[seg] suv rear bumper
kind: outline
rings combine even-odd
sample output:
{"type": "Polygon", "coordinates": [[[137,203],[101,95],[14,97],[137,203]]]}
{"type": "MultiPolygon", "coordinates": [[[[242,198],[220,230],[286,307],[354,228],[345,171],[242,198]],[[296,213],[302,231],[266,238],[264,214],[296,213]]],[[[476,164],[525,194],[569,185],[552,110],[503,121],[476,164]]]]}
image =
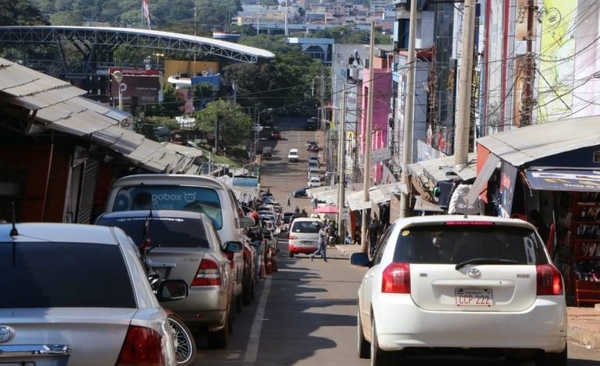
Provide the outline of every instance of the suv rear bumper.
{"type": "Polygon", "coordinates": [[[538,297],[531,307],[520,312],[466,311],[426,311],[414,305],[410,296],[390,296],[390,301],[377,301],[381,304],[374,309],[379,344],[382,350],[400,350],[413,347],[456,348],[538,349],[547,352],[562,352],[567,341],[567,314],[564,299],[559,296],[538,297]]]}

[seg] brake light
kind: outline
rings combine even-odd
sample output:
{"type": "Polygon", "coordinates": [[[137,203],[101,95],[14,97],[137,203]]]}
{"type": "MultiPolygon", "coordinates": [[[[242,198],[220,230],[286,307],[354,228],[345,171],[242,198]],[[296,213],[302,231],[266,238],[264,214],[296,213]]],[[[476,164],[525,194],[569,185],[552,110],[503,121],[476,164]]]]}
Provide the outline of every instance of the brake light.
{"type": "Polygon", "coordinates": [[[410,263],[392,263],[384,269],[382,276],[382,284],[381,291],[384,293],[411,293],[410,268],[410,263]]]}
{"type": "Polygon", "coordinates": [[[117,361],[116,366],[132,365],[159,366],[165,365],[165,361],[162,356],[162,338],[159,333],[152,329],[138,326],[129,326],[124,342],[117,361]]]}
{"type": "Polygon", "coordinates": [[[496,225],[492,222],[488,221],[448,221],[444,223],[447,226],[490,226],[496,225]]]}
{"type": "Polygon", "coordinates": [[[196,275],[192,282],[191,286],[217,286],[221,285],[221,278],[219,269],[218,265],[215,261],[207,259],[203,259],[200,264],[197,271],[196,275]]]}
{"type": "Polygon", "coordinates": [[[299,238],[290,234],[288,237],[289,240],[296,240],[299,238]]]}
{"type": "Polygon", "coordinates": [[[563,290],[562,277],[558,269],[554,266],[550,264],[543,265],[536,265],[537,281],[537,296],[554,295],[563,295],[563,290]]]}

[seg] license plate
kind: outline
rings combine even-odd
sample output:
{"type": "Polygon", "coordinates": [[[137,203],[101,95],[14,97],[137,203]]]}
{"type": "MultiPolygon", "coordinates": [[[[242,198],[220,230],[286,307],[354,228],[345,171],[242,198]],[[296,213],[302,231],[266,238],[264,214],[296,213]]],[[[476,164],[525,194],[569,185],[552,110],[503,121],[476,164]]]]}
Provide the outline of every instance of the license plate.
{"type": "Polygon", "coordinates": [[[304,246],[312,246],[312,242],[310,241],[301,241],[301,245],[304,246]]]}
{"type": "Polygon", "coordinates": [[[493,305],[493,293],[491,289],[455,289],[455,300],[456,306],[488,306],[488,307],[493,305]]]}

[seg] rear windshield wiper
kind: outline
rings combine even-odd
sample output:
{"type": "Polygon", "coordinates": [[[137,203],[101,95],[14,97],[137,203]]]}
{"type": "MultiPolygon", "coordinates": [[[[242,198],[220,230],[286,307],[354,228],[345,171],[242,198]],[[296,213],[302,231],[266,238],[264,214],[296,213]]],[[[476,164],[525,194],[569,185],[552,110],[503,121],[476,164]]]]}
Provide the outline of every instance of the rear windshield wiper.
{"type": "Polygon", "coordinates": [[[455,269],[458,270],[468,265],[475,264],[517,264],[520,262],[513,260],[497,258],[471,258],[473,259],[466,260],[457,264],[456,263],[455,269]]]}

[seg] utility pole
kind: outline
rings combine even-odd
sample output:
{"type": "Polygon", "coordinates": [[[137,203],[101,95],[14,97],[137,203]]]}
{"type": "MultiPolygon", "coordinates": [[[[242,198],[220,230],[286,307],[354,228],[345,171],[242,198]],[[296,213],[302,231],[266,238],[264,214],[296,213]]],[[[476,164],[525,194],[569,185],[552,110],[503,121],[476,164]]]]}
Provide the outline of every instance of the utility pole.
{"type": "Polygon", "coordinates": [[[340,244],[343,244],[345,239],[345,233],[344,220],[342,216],[345,209],[345,180],[346,182],[345,173],[345,142],[346,132],[345,128],[346,120],[346,91],[343,91],[341,105],[341,117],[339,121],[338,135],[338,188],[337,194],[338,200],[338,218],[337,222],[338,234],[338,240],[341,240],[340,244]]]}
{"type": "MultiPolygon", "coordinates": [[[[370,195],[369,191],[370,185],[371,160],[372,144],[372,128],[374,83],[374,57],[375,53],[374,49],[375,27],[374,21],[371,21],[370,53],[369,60],[369,74],[368,93],[367,116],[367,122],[365,130],[365,154],[363,172],[363,189],[364,195],[363,199],[366,203],[370,201],[370,195]]],[[[367,238],[367,231],[369,222],[369,218],[367,214],[367,209],[363,209],[362,214],[361,247],[362,253],[368,253],[369,245],[367,238]]]]}
{"type": "Polygon", "coordinates": [[[460,166],[465,166],[468,161],[469,139],[469,132],[471,120],[471,93],[472,85],[474,37],[476,0],[465,0],[464,7],[464,15],[462,39],[461,61],[459,79],[459,87],[458,106],[454,149],[455,165],[460,166]]]}
{"type": "Polygon", "coordinates": [[[401,183],[403,183],[407,191],[402,190],[400,204],[400,218],[404,218],[409,216],[410,202],[408,190],[410,186],[409,181],[408,166],[412,163],[413,151],[413,146],[414,106],[414,96],[416,73],[416,35],[417,13],[417,1],[411,1],[410,14],[409,43],[407,63],[408,64],[405,101],[404,129],[403,146],[403,160],[401,176],[401,183]]]}
{"type": "Polygon", "coordinates": [[[524,69],[524,84],[520,112],[520,127],[528,126],[532,124],[533,102],[533,94],[534,72],[535,66],[532,52],[533,50],[533,36],[534,11],[536,8],[534,5],[533,0],[528,0],[527,9],[526,7],[527,15],[526,56],[525,55],[524,69]]]}
{"type": "Polygon", "coordinates": [[[323,130],[326,122],[326,116],[325,95],[325,80],[324,69],[325,68],[321,67],[320,76],[319,94],[320,104],[321,109],[320,110],[320,120],[319,127],[323,130]]]}
{"type": "Polygon", "coordinates": [[[288,34],[288,0],[286,0],[285,7],[284,25],[284,34],[287,38],[288,34]]]}

